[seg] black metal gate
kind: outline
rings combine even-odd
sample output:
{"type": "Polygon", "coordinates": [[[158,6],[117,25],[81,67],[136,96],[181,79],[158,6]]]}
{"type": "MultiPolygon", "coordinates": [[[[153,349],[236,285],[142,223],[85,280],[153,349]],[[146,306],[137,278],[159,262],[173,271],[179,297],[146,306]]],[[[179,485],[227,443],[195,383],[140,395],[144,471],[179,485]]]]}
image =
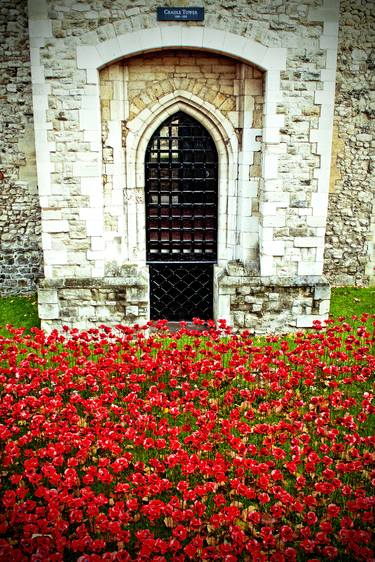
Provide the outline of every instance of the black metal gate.
{"type": "Polygon", "coordinates": [[[165,318],[171,321],[190,320],[194,317],[208,319],[213,317],[213,265],[217,260],[218,157],[214,142],[207,130],[197,120],[182,112],[178,112],[163,122],[153,135],[147,147],[145,163],[146,188],[146,243],[147,261],[150,271],[150,299],[151,319],[165,318]]]}

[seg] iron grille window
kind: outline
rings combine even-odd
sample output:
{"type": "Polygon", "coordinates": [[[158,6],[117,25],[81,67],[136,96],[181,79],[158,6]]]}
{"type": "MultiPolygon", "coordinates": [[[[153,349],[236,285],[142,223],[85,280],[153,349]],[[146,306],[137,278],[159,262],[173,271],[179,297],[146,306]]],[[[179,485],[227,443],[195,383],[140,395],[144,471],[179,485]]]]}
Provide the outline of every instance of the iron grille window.
{"type": "Polygon", "coordinates": [[[178,112],[164,122],[153,135],[147,147],[145,163],[146,185],[147,262],[161,262],[182,261],[215,263],[217,259],[217,179],[218,161],[216,147],[210,135],[200,123],[190,116],[182,112],[178,112]]]}

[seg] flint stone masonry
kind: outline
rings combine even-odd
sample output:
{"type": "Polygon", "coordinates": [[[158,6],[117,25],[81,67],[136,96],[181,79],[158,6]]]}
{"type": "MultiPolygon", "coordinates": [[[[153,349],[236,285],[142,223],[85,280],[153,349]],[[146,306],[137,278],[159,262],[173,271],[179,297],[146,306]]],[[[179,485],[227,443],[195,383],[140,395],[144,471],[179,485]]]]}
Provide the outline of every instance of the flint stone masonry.
{"type": "Polygon", "coordinates": [[[35,292],[38,278],[42,275],[43,258],[40,233],[41,229],[40,207],[36,184],[36,171],[32,106],[30,60],[27,7],[25,1],[3,0],[0,4],[0,94],[1,105],[0,118],[0,169],[2,178],[0,182],[0,294],[9,295],[35,292]]]}
{"type": "Polygon", "coordinates": [[[352,2],[348,0],[341,0],[338,43],[333,148],[331,179],[325,253],[325,274],[334,285],[366,285],[369,281],[375,284],[375,172],[375,71],[374,56],[375,34],[375,11],[373,2],[352,2]]]}
{"type": "Polygon", "coordinates": [[[42,275],[43,256],[42,256],[40,239],[41,221],[38,199],[36,195],[32,197],[26,183],[17,182],[3,187],[0,194],[0,295],[26,294],[35,292],[37,287],[36,282],[42,275]]]}

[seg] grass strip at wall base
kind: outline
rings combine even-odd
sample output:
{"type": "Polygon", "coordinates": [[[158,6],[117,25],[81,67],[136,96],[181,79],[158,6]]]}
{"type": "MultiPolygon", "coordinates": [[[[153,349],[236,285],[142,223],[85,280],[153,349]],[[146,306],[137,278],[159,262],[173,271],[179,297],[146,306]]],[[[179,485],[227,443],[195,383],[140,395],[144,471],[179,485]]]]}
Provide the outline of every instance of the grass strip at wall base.
{"type": "MultiPolygon", "coordinates": [[[[362,288],[356,287],[338,287],[332,289],[330,314],[334,319],[343,316],[349,321],[353,315],[361,316],[362,313],[375,314],[375,287],[362,288]]],[[[15,327],[25,327],[27,332],[33,327],[40,327],[40,322],[37,309],[37,298],[35,294],[28,296],[14,296],[0,297],[0,334],[4,335],[8,333],[4,328],[7,324],[11,324],[15,327]]]]}

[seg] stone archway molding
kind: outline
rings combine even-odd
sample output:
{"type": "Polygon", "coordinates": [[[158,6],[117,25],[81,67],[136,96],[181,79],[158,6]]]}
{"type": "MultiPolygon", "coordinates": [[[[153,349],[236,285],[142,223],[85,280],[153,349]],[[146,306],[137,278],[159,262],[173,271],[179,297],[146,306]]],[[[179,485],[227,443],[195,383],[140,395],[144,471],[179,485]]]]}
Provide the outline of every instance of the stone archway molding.
{"type": "MultiPolygon", "coordinates": [[[[100,112],[96,102],[99,98],[99,70],[111,63],[146,52],[175,48],[183,48],[204,50],[225,55],[258,67],[266,72],[265,77],[264,114],[262,136],[264,147],[262,162],[263,189],[267,190],[269,184],[273,190],[272,181],[278,180],[278,172],[280,129],[284,124],[284,115],[277,113],[277,104],[282,101],[282,93],[280,87],[280,71],[286,68],[286,49],[265,46],[253,40],[229,32],[208,27],[187,27],[183,25],[163,26],[135,31],[120,35],[94,45],[84,45],[85,37],[81,37],[81,45],[77,46],[77,68],[86,71],[87,81],[87,92],[82,97],[82,109],[80,113],[81,127],[90,131],[91,137],[95,139],[93,146],[94,151],[100,140],[100,112]]],[[[275,275],[275,263],[271,256],[263,252],[263,245],[260,243],[260,265],[262,275],[275,275]]],[[[99,164],[102,159],[99,148],[97,177],[100,176],[99,164]]],[[[230,248],[228,258],[233,258],[233,252],[230,248]]],[[[262,211],[259,223],[262,229],[262,211]]],[[[235,234],[236,225],[232,229],[235,234]]],[[[262,237],[262,230],[258,234],[262,237]]],[[[84,179],[84,184],[88,181],[84,179]]]]}
{"type": "Polygon", "coordinates": [[[235,259],[238,208],[234,208],[230,201],[230,196],[236,200],[238,206],[242,205],[237,196],[237,183],[236,179],[238,163],[238,141],[236,133],[231,123],[210,103],[189,92],[180,90],[171,94],[167,94],[151,107],[145,109],[132,120],[127,123],[127,132],[126,168],[127,172],[126,185],[127,191],[135,191],[136,195],[132,199],[134,203],[126,210],[127,214],[129,254],[130,260],[141,264],[145,259],[145,216],[144,189],[145,185],[144,170],[144,161],[146,149],[152,134],[167,117],[179,111],[183,111],[193,117],[203,125],[211,135],[215,143],[219,158],[219,214],[218,237],[218,262],[225,264],[228,260],[235,259]]]}
{"type": "Polygon", "coordinates": [[[183,25],[177,26],[154,27],[123,34],[94,45],[84,45],[84,37],[82,37],[82,44],[77,47],[77,67],[83,69],[99,69],[124,57],[128,57],[155,50],[175,48],[187,48],[204,49],[236,58],[244,62],[253,64],[266,71],[279,71],[285,69],[286,61],[286,49],[265,46],[251,39],[225,31],[208,27],[187,27],[183,25]]]}
{"type": "Polygon", "coordinates": [[[263,142],[279,143],[279,130],[283,123],[283,116],[276,113],[276,104],[282,100],[282,95],[280,87],[280,72],[286,68],[286,48],[265,46],[249,38],[237,35],[230,32],[207,27],[187,27],[183,25],[148,28],[123,34],[93,45],[84,45],[85,39],[83,35],[81,45],[77,46],[77,68],[86,71],[88,84],[98,85],[98,70],[118,60],[147,52],[175,48],[187,48],[205,50],[228,56],[258,67],[266,72],[263,142]]]}
{"type": "Polygon", "coordinates": [[[184,111],[201,122],[204,127],[210,132],[214,140],[219,154],[224,154],[230,149],[233,157],[238,148],[238,140],[233,126],[227,118],[220,112],[211,103],[188,91],[181,90],[177,90],[171,94],[167,94],[150,107],[143,110],[132,120],[128,122],[127,127],[129,130],[128,142],[129,150],[133,149],[132,137],[138,140],[137,152],[143,153],[153,133],[163,121],[167,115],[171,115],[180,110],[184,111]]]}

